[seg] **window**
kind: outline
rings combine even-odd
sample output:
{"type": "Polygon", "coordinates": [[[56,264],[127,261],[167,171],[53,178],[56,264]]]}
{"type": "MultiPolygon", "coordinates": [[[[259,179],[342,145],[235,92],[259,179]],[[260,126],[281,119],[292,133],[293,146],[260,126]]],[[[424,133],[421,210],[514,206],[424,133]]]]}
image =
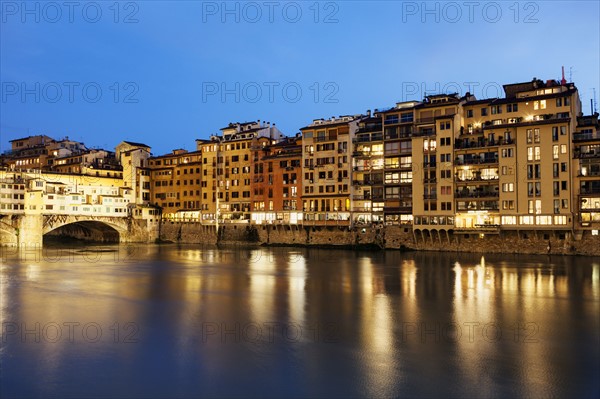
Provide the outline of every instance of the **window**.
{"type": "Polygon", "coordinates": [[[386,187],[385,190],[385,198],[388,199],[395,199],[399,198],[400,192],[400,187],[386,187]]]}
{"type": "Polygon", "coordinates": [[[466,112],[466,117],[468,118],[472,118],[473,116],[473,111],[472,109],[468,109],[466,112]]]}
{"type": "Polygon", "coordinates": [[[533,213],[538,214],[542,213],[541,212],[541,200],[528,200],[528,213],[533,214],[533,213]]]}
{"type": "Polygon", "coordinates": [[[505,158],[510,158],[514,156],[514,149],[512,148],[503,148],[502,151],[502,157],[505,158]]]}
{"type": "Polygon", "coordinates": [[[558,168],[559,164],[558,163],[554,163],[553,166],[553,177],[555,178],[559,176],[559,166],[558,168]]]}
{"type": "Polygon", "coordinates": [[[503,183],[502,186],[502,191],[505,192],[513,192],[514,190],[514,183],[503,183]]]}
{"type": "Polygon", "coordinates": [[[502,202],[502,209],[506,210],[510,210],[514,209],[514,200],[506,200],[502,202]]]}
{"type": "Polygon", "coordinates": [[[553,128],[552,126],[552,140],[554,141],[558,141],[558,135],[559,137],[558,131],[559,133],[558,127],[554,126],[553,128]]]}
{"type": "Polygon", "coordinates": [[[481,108],[481,116],[487,116],[488,112],[487,114],[487,108],[481,108]]]}
{"type": "Polygon", "coordinates": [[[559,158],[559,146],[557,145],[553,145],[552,150],[553,148],[553,159],[555,159],[555,160],[559,158]]]}
{"type": "Polygon", "coordinates": [[[493,115],[497,114],[501,114],[502,112],[502,107],[501,105],[491,106],[491,114],[493,115]]]}
{"type": "Polygon", "coordinates": [[[540,141],[540,132],[539,128],[535,128],[533,132],[534,140],[535,143],[539,143],[540,141]]]}
{"type": "Polygon", "coordinates": [[[536,165],[527,165],[527,178],[530,179],[539,179],[541,175],[541,169],[539,164],[534,164],[536,165]]]}
{"type": "Polygon", "coordinates": [[[501,219],[501,223],[504,225],[516,225],[516,216],[502,216],[501,219]]]}
{"type": "Polygon", "coordinates": [[[567,152],[567,146],[566,144],[562,144],[560,148],[561,155],[562,154],[566,154],[567,152]]]}
{"type": "Polygon", "coordinates": [[[518,110],[518,104],[514,103],[516,104],[507,104],[507,112],[517,112],[518,110]]]}
{"type": "Polygon", "coordinates": [[[538,101],[534,101],[534,110],[545,109],[546,109],[546,100],[540,100],[538,101]]]}

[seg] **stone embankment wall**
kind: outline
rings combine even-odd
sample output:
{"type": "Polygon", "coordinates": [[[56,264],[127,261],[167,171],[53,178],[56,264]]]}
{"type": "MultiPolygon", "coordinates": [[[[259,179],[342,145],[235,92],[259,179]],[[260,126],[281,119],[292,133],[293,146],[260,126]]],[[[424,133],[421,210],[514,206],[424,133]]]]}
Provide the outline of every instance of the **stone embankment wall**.
{"type": "Polygon", "coordinates": [[[215,227],[186,222],[162,222],[159,238],[164,241],[190,244],[255,245],[308,246],[368,247],[387,249],[468,252],[481,253],[561,254],[566,255],[591,255],[600,256],[600,236],[592,236],[590,232],[586,232],[575,240],[569,232],[563,236],[550,232],[501,232],[501,234],[486,234],[483,238],[476,234],[455,234],[445,231],[423,234],[413,231],[411,227],[399,226],[358,227],[350,230],[346,227],[328,226],[266,225],[258,226],[227,224],[222,226],[218,235],[215,227]]]}

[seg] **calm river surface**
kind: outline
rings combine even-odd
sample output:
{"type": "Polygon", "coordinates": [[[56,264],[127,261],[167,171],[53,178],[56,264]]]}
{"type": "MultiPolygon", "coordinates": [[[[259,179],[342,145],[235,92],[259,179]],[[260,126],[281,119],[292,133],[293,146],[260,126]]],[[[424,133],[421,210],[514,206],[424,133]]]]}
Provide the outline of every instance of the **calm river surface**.
{"type": "Polygon", "coordinates": [[[591,398],[600,396],[600,258],[431,253],[369,252],[286,248],[227,249],[149,245],[57,248],[26,252],[3,248],[0,296],[2,327],[0,397],[282,397],[398,397],[540,397],[591,398]]]}

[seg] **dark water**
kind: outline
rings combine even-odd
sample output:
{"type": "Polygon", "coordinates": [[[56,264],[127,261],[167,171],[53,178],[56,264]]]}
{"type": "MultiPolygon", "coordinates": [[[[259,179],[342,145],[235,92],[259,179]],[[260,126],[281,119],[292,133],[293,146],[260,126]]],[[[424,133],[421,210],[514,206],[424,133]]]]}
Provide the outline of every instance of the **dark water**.
{"type": "Polygon", "coordinates": [[[170,246],[113,247],[77,247],[18,253],[5,249],[2,255],[1,313],[2,329],[0,397],[284,397],[391,397],[507,397],[512,396],[582,398],[600,395],[600,259],[592,258],[496,255],[482,256],[447,253],[386,253],[293,249],[204,249],[170,246]]]}

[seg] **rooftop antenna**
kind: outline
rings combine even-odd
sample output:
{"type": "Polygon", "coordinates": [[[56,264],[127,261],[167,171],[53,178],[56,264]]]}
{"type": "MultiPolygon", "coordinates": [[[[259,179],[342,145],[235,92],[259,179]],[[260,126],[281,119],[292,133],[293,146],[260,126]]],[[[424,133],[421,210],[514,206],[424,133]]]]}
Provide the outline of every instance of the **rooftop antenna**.
{"type": "Polygon", "coordinates": [[[572,77],[573,71],[573,67],[570,67],[569,70],[569,82],[573,83],[571,82],[573,82],[572,77]]]}
{"type": "Polygon", "coordinates": [[[596,94],[596,90],[597,89],[593,88],[593,100],[591,99],[592,112],[592,116],[597,110],[597,103],[596,94]]]}

